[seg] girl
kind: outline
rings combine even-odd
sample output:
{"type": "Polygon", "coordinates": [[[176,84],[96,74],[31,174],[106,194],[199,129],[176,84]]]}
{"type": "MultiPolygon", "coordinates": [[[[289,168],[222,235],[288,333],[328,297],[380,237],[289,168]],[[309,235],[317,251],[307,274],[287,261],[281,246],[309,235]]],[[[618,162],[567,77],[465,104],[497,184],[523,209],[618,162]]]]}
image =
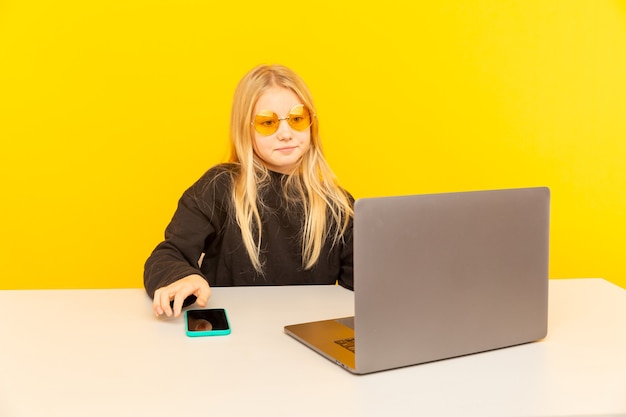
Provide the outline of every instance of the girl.
{"type": "Polygon", "coordinates": [[[146,262],[144,276],[144,285],[153,302],[155,315],[179,316],[183,307],[196,301],[200,307],[206,306],[211,286],[321,284],[338,284],[353,289],[352,252],[352,197],[338,185],[336,178],[323,156],[317,119],[311,94],[301,78],[288,68],[277,65],[260,65],[243,77],[235,91],[230,124],[231,153],[229,162],[213,167],[183,194],[173,218],[165,231],[165,240],[158,245],[146,262]]]}

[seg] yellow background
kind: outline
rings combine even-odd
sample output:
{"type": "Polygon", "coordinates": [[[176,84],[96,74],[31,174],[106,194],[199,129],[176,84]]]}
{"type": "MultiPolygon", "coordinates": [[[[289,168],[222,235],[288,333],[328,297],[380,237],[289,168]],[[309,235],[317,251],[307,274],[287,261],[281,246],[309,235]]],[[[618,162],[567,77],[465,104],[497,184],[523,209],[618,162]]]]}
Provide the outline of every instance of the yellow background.
{"type": "Polygon", "coordinates": [[[617,0],[435,1],[389,1],[381,3],[350,1],[283,2],[188,0],[60,0],[54,1],[0,0],[0,176],[2,183],[0,225],[0,289],[141,287],[144,260],[159,241],[182,192],[212,165],[226,158],[228,120],[232,95],[238,79],[258,63],[283,63],[298,71],[308,83],[316,99],[326,153],[343,185],[357,197],[549,185],[552,191],[551,264],[550,277],[603,277],[626,288],[625,236],[626,229],[626,2],[617,0]]]}

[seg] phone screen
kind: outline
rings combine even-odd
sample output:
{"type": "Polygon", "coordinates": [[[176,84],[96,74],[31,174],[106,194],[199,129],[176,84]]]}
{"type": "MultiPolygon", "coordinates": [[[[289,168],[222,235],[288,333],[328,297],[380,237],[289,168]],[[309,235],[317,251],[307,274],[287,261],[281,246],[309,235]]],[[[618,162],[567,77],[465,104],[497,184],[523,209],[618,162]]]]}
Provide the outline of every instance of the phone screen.
{"type": "Polygon", "coordinates": [[[225,335],[230,334],[230,329],[226,313],[224,309],[199,309],[197,310],[187,310],[185,313],[185,318],[186,334],[191,337],[225,335]]]}

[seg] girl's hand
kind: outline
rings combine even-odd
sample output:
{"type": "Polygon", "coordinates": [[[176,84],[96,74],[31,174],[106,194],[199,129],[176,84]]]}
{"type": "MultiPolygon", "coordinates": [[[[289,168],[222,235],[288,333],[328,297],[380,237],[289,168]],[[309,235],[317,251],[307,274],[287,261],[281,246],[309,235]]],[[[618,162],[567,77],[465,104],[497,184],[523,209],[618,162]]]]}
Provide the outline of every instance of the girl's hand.
{"type": "Polygon", "coordinates": [[[154,314],[158,317],[164,314],[168,317],[174,316],[179,317],[181,313],[184,300],[194,294],[197,298],[196,303],[201,307],[205,307],[210,296],[211,292],[210,288],[206,280],[200,275],[194,274],[183,278],[167,286],[157,289],[154,294],[153,305],[154,314]],[[173,299],[173,311],[170,304],[173,299]]]}

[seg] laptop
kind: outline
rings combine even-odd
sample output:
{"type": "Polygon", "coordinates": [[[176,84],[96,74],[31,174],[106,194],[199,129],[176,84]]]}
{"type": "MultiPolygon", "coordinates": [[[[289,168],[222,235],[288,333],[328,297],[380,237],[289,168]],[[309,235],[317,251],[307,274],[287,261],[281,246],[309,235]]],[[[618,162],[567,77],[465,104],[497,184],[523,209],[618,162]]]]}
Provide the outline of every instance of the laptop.
{"type": "Polygon", "coordinates": [[[364,374],[457,357],[541,340],[547,336],[550,192],[546,187],[524,188],[357,199],[354,209],[354,246],[355,316],[286,326],[284,332],[353,373],[364,374]]]}

